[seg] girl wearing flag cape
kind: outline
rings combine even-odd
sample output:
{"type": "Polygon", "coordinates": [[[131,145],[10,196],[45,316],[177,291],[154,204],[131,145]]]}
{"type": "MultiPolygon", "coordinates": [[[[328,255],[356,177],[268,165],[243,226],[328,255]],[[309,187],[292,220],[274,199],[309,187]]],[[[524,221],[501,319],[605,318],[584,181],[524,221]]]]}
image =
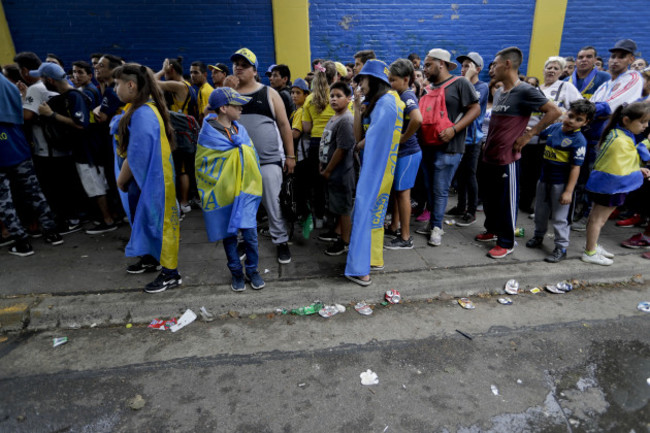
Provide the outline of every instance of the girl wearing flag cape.
{"type": "Polygon", "coordinates": [[[246,276],[254,290],[261,290],[266,285],[258,271],[258,250],[256,214],[262,198],[262,178],[259,166],[259,159],[252,142],[244,126],[236,121],[241,117],[242,106],[252,100],[227,87],[222,87],[214,90],[209,97],[208,108],[218,114],[209,114],[204,120],[198,140],[195,164],[198,190],[201,197],[203,213],[208,237],[211,243],[222,239],[232,277],[231,289],[238,292],[246,289],[243,270],[237,247],[237,233],[241,230],[246,252],[246,276]]]}
{"type": "Polygon", "coordinates": [[[144,288],[146,293],[157,293],[181,284],[182,280],[177,268],[179,241],[179,212],[175,191],[174,170],[171,155],[174,139],[169,116],[162,93],[150,69],[137,64],[128,64],[117,68],[113,73],[116,83],[115,91],[119,99],[126,104],[125,114],[113,117],[110,126],[116,150],[115,170],[122,203],[132,227],[131,237],[124,251],[127,257],[143,256],[140,267],[145,269],[144,259],[148,258],[147,264],[162,265],[162,270],[156,279],[144,288]]]}
{"type": "Polygon", "coordinates": [[[389,70],[384,62],[372,59],[366,62],[361,71],[355,78],[365,98],[362,106],[360,95],[355,95],[355,138],[364,145],[362,166],[357,187],[352,222],[352,230],[345,272],[346,278],[362,286],[371,284],[370,269],[383,269],[384,220],[388,204],[394,173],[402,127],[404,103],[400,99],[398,94],[391,90],[388,75],[389,70]]]}

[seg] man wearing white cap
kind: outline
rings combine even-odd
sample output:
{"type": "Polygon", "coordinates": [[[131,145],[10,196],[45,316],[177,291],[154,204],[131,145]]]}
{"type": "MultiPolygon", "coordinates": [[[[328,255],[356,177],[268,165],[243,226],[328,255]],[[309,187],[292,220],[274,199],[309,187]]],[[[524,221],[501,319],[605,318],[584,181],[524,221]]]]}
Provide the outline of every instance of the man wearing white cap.
{"type": "Polygon", "coordinates": [[[466,129],[480,114],[479,100],[473,85],[465,78],[450,75],[450,71],[456,69],[457,64],[451,61],[451,54],[445,49],[431,49],[424,60],[424,72],[431,84],[427,89],[427,94],[423,96],[420,102],[420,110],[423,116],[423,122],[420,141],[423,151],[422,165],[425,175],[425,183],[428,193],[428,201],[431,213],[430,223],[415,232],[429,236],[428,244],[432,246],[441,246],[443,232],[442,222],[447,204],[449,187],[465,150],[465,141],[466,129]]]}

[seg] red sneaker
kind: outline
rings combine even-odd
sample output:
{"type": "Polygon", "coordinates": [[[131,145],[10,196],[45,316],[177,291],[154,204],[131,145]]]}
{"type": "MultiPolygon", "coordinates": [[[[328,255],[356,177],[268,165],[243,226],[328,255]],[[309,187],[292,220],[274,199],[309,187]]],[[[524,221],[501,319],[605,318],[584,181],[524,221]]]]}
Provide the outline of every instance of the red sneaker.
{"type": "Polygon", "coordinates": [[[649,259],[650,261],[650,252],[645,252],[647,253],[643,253],[641,256],[642,258],[649,259]]]}
{"type": "Polygon", "coordinates": [[[614,220],[618,218],[620,214],[620,212],[619,208],[616,208],[610,215],[608,219],[610,220],[614,220]]]}
{"type": "Polygon", "coordinates": [[[642,219],[640,215],[635,213],[632,217],[622,220],[616,222],[617,227],[633,227],[636,225],[641,223],[642,219]]]}
{"type": "Polygon", "coordinates": [[[475,238],[476,241],[485,242],[496,241],[497,239],[497,235],[485,231],[485,232],[478,234],[475,238]]]}
{"type": "Polygon", "coordinates": [[[626,240],[621,242],[621,245],[624,247],[633,249],[644,248],[650,248],[650,242],[645,239],[644,238],[642,233],[639,233],[626,240]]]}
{"type": "Polygon", "coordinates": [[[514,251],[514,248],[510,249],[507,249],[497,245],[488,252],[489,256],[495,259],[498,259],[503,258],[510,254],[514,251]]]}

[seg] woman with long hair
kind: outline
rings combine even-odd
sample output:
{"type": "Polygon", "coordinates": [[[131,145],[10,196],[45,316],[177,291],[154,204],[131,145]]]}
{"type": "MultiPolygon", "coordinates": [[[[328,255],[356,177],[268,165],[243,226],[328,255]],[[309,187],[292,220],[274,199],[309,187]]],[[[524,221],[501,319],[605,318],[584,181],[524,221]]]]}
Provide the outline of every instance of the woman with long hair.
{"type": "Polygon", "coordinates": [[[613,265],[613,255],[597,244],[601,230],[615,208],[623,204],[628,193],[642,187],[644,179],[650,178],[650,169],[641,166],[642,161],[646,163],[650,160],[650,153],[643,142],[637,143],[634,136],[647,129],[650,118],[650,109],[647,103],[641,102],[636,102],[628,105],[624,104],[619,106],[612,115],[609,123],[604,130],[599,145],[600,150],[585,188],[589,192],[594,204],[588,220],[586,246],[582,256],[584,262],[602,265],[613,265]]]}
{"type": "Polygon", "coordinates": [[[367,61],[355,79],[365,98],[362,104],[360,92],[355,92],[354,123],[356,140],[364,143],[364,154],[356,192],[356,200],[354,205],[351,237],[345,272],[346,278],[362,286],[371,285],[370,270],[382,270],[384,266],[383,255],[384,221],[392,185],[402,129],[404,104],[397,93],[391,90],[388,75],[388,67],[384,62],[373,59],[367,61]]]}
{"type": "Polygon", "coordinates": [[[141,256],[140,261],[127,269],[131,274],[158,270],[162,265],[162,271],[154,281],[146,285],[145,292],[156,293],[179,285],[183,282],[177,268],[179,241],[179,210],[175,192],[174,168],[170,158],[175,140],[163,94],[156,81],[151,70],[138,64],[127,64],[115,69],[113,76],[116,81],[116,94],[126,105],[124,114],[113,118],[111,128],[116,149],[116,165],[117,181],[123,205],[132,227],[131,237],[124,251],[127,257],[141,256]]]}
{"type": "MultiPolygon", "coordinates": [[[[306,99],[303,106],[303,118],[302,123],[304,133],[310,134],[310,145],[308,151],[308,171],[311,209],[314,214],[315,222],[315,228],[322,228],[325,211],[325,183],[319,172],[319,148],[323,132],[328,121],[335,113],[329,104],[329,86],[338,79],[336,67],[333,61],[325,61],[314,66],[315,70],[314,76],[311,86],[311,93],[306,99]]],[[[327,241],[335,241],[322,233],[319,239],[327,241]]]]}

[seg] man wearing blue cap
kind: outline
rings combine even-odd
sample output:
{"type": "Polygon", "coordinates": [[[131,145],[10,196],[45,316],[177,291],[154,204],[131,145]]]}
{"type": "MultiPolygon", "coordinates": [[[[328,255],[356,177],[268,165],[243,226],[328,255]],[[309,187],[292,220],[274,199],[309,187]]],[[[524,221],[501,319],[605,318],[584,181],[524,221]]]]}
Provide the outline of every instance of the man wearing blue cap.
{"type": "MultiPolygon", "coordinates": [[[[104,168],[97,162],[98,158],[88,130],[90,122],[90,99],[84,94],[70,85],[64,71],[59,65],[52,63],[43,63],[37,71],[31,71],[30,75],[34,77],[40,77],[48,89],[56,91],[60,94],[38,107],[40,117],[49,119],[50,127],[58,130],[63,141],[58,144],[70,149],[78,175],[86,195],[96,202],[103,218],[99,225],[87,230],[87,234],[100,234],[117,229],[108,206],[106,194],[108,190],[108,186],[104,173],[104,168]]],[[[73,195],[72,184],[68,184],[63,193],[73,195]]],[[[58,176],[66,177],[64,173],[58,173],[58,176]]]]}
{"type": "Polygon", "coordinates": [[[258,67],[257,57],[252,51],[246,48],[242,48],[234,53],[231,57],[234,73],[239,80],[237,91],[241,94],[252,98],[251,102],[244,106],[240,122],[245,126],[253,142],[259,156],[263,187],[263,193],[262,202],[267,212],[269,223],[269,231],[273,242],[276,246],[278,263],[286,264],[291,261],[291,254],[287,243],[289,238],[285,221],[281,213],[279,196],[283,179],[283,168],[288,173],[293,173],[296,161],[290,124],[287,117],[284,103],[277,91],[256,81],[255,77],[258,67]]]}
{"type": "Polygon", "coordinates": [[[57,219],[59,233],[66,234],[81,230],[81,225],[78,221],[69,221],[76,216],[72,215],[71,208],[74,204],[70,198],[69,189],[64,186],[71,182],[70,176],[74,177],[74,167],[70,151],[57,149],[49,145],[45,137],[42,126],[42,120],[39,115],[39,107],[59,93],[47,89],[44,82],[37,76],[30,75],[30,71],[37,71],[43,63],[34,52],[21,52],[16,55],[14,60],[19,66],[22,79],[30,87],[18,86],[22,94],[24,119],[27,125],[31,126],[33,146],[33,160],[36,172],[44,194],[57,219]]]}

